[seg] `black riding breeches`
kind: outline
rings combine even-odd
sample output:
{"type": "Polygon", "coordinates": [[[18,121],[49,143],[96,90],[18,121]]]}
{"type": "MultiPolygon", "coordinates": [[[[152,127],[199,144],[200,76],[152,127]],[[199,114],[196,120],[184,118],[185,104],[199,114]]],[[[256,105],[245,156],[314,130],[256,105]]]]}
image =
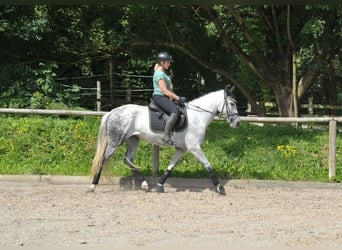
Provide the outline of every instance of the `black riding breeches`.
{"type": "Polygon", "coordinates": [[[152,95],[152,98],[156,105],[160,108],[166,113],[169,115],[172,113],[174,113],[178,116],[179,116],[179,112],[176,104],[166,96],[156,95],[152,95]]]}

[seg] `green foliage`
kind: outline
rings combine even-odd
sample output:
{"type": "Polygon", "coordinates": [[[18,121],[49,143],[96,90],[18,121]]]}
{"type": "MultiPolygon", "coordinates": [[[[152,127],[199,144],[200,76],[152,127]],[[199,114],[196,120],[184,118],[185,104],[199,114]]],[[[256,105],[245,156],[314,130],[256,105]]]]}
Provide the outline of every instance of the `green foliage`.
{"type": "Polygon", "coordinates": [[[95,145],[96,129],[99,124],[99,118],[69,119],[63,119],[56,117],[49,117],[49,118],[37,116],[19,117],[8,116],[1,119],[1,123],[2,129],[0,133],[0,137],[1,143],[0,148],[1,156],[1,173],[14,174],[57,174],[62,175],[66,174],[75,175],[83,175],[88,173],[91,162],[92,153],[95,145]]]}
{"type": "Polygon", "coordinates": [[[43,64],[45,63],[39,63],[40,68],[34,70],[36,87],[37,91],[35,91],[30,99],[30,107],[33,108],[48,108],[51,101],[50,99],[53,92],[54,86],[55,85],[54,78],[57,75],[53,72],[57,66],[55,63],[43,64]]]}
{"type": "MultiPolygon", "coordinates": [[[[202,147],[212,165],[220,178],[246,178],[284,180],[296,180],[327,181],[328,175],[328,129],[315,129],[310,127],[305,129],[297,129],[291,126],[275,126],[269,125],[261,127],[244,123],[240,129],[231,129],[225,122],[212,122],[207,131],[207,135],[202,147]]],[[[32,116],[9,116],[3,116],[0,122],[0,152],[1,156],[0,167],[0,174],[39,174],[62,175],[89,175],[92,158],[95,153],[96,139],[100,118],[68,118],[32,116]]],[[[171,176],[201,178],[208,178],[207,172],[195,157],[187,152],[173,172],[171,176]]],[[[145,176],[150,176],[152,169],[152,146],[141,140],[135,162],[145,176]]],[[[128,176],[132,174],[123,161],[125,147],[120,147],[116,152],[111,161],[108,171],[117,176],[128,176]]],[[[160,148],[160,175],[165,170],[174,152],[173,148],[160,148]]],[[[338,132],[337,139],[337,174],[335,181],[342,180],[342,156],[339,152],[342,145],[342,137],[338,132]]]]}
{"type": "Polygon", "coordinates": [[[6,32],[8,36],[20,39],[27,42],[34,41],[38,41],[43,39],[44,33],[51,31],[48,24],[49,13],[48,12],[48,7],[43,5],[27,6],[10,6],[2,5],[1,8],[0,15],[1,19],[0,26],[0,32],[6,32]]]}
{"type": "Polygon", "coordinates": [[[54,79],[53,79],[56,75],[54,71],[58,66],[54,63],[44,64],[46,63],[39,63],[40,68],[36,70],[34,70],[35,77],[35,81],[38,87],[43,94],[47,95],[53,92],[53,89],[54,79]]]}
{"type": "Polygon", "coordinates": [[[57,93],[56,97],[56,101],[67,105],[67,107],[73,107],[75,104],[80,98],[80,88],[77,84],[73,84],[70,88],[67,88],[62,91],[62,93],[57,93]]]}
{"type": "MultiPolygon", "coordinates": [[[[340,82],[341,76],[340,53],[342,18],[341,5],[292,5],[289,13],[286,5],[216,5],[198,6],[108,5],[1,5],[0,10],[0,106],[5,107],[45,107],[50,102],[63,102],[69,106],[81,105],[85,108],[93,108],[94,104],[89,97],[82,96],[77,87],[66,90],[63,85],[93,88],[95,80],[101,80],[104,94],[109,94],[109,82],[108,61],[113,61],[113,71],[123,75],[113,77],[114,90],[131,87],[148,89],[152,86],[150,78],[132,78],[124,75],[152,75],[155,54],[161,50],[166,50],[175,56],[175,62],[172,66],[173,79],[175,90],[190,99],[229,84],[235,84],[239,90],[235,93],[239,99],[246,99],[260,114],[263,109],[263,103],[274,100],[283,115],[291,114],[292,59],[289,35],[293,41],[296,55],[298,88],[307,91],[313,86],[315,95],[326,104],[330,104],[328,99],[334,99],[334,92],[341,92],[340,88],[330,90],[329,86],[340,82]],[[323,87],[332,92],[331,97],[322,91],[323,87]],[[333,59],[334,69],[327,67],[333,59]],[[67,83],[58,79],[72,79],[67,83]],[[289,20],[289,30],[286,28],[289,20]]],[[[150,93],[140,94],[132,101],[149,102],[150,93]]],[[[103,95],[103,106],[112,107],[112,104],[108,105],[108,96],[103,95]]]]}
{"type": "MultiPolygon", "coordinates": [[[[230,178],[246,178],[269,179],[296,180],[318,180],[323,181],[327,179],[327,148],[328,136],[327,132],[312,130],[296,129],[292,127],[270,126],[261,127],[244,124],[242,128],[237,129],[225,128],[226,124],[215,122],[208,127],[207,140],[203,143],[203,148],[207,155],[208,159],[221,177],[230,178]]],[[[191,155],[186,161],[190,163],[195,162],[191,155]]],[[[183,171],[181,166],[175,171],[183,171]]],[[[206,171],[202,171],[203,177],[206,171]]]]}
{"type": "Polygon", "coordinates": [[[30,106],[31,108],[42,109],[48,108],[50,106],[50,102],[49,98],[45,95],[39,92],[35,92],[30,99],[30,106]]]}

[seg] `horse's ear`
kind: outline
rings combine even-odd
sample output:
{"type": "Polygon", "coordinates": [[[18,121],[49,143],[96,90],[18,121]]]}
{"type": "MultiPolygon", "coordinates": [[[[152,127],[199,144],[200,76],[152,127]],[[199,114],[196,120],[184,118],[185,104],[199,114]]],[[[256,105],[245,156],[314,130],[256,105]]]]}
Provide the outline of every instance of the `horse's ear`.
{"type": "Polygon", "coordinates": [[[234,84],[229,90],[229,86],[227,85],[226,84],[225,91],[226,95],[232,96],[233,94],[233,92],[236,86],[234,84]]]}

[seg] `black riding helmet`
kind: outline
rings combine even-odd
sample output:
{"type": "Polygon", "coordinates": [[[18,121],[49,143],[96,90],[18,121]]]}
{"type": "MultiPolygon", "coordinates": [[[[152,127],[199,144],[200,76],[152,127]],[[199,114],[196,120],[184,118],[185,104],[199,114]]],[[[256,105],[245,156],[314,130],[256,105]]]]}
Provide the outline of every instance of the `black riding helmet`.
{"type": "Polygon", "coordinates": [[[156,59],[157,63],[161,63],[159,62],[164,61],[170,60],[169,61],[173,62],[172,56],[167,52],[163,51],[164,52],[159,52],[156,59]]]}

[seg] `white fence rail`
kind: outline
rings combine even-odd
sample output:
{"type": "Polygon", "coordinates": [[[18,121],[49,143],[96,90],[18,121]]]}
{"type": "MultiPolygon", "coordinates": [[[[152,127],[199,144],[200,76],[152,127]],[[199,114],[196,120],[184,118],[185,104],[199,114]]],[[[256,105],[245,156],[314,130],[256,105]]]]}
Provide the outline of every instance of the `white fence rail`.
{"type": "MultiPolygon", "coordinates": [[[[329,174],[328,178],[330,179],[336,175],[336,140],[337,122],[342,122],[342,117],[297,117],[299,118],[291,117],[257,117],[252,116],[248,117],[240,117],[242,122],[265,123],[329,123],[329,153],[328,157],[329,167],[329,174]]],[[[34,109],[20,109],[4,108],[0,108],[0,113],[11,114],[27,114],[50,115],[77,116],[101,116],[108,112],[98,111],[85,111],[63,110],[56,110],[34,109]]],[[[155,175],[158,173],[159,165],[159,147],[153,144],[153,159],[152,174],[155,175]]]]}
{"type": "Polygon", "coordinates": [[[56,115],[75,116],[101,116],[108,112],[100,111],[85,111],[65,110],[57,110],[37,109],[23,109],[5,108],[0,108],[0,113],[15,114],[29,114],[48,115],[56,115]]]}

